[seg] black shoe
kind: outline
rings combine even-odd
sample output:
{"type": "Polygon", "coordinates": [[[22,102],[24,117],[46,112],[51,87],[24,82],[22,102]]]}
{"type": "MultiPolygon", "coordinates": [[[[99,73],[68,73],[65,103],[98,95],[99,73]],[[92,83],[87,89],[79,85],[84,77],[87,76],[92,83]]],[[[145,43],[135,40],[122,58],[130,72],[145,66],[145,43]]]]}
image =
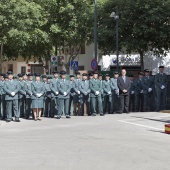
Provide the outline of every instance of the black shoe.
{"type": "Polygon", "coordinates": [[[67,118],[71,118],[68,114],[66,117],[67,118]]]}
{"type": "Polygon", "coordinates": [[[131,112],[126,112],[124,113],[129,114],[131,112]]]}
{"type": "Polygon", "coordinates": [[[118,114],[122,114],[122,112],[115,112],[118,114]]]}
{"type": "Polygon", "coordinates": [[[57,116],[56,119],[60,119],[61,117],[62,116],[57,116]]]}
{"type": "Polygon", "coordinates": [[[16,119],[15,122],[20,122],[20,120],[18,119],[16,119]]]}
{"type": "Polygon", "coordinates": [[[39,118],[37,120],[41,121],[43,119],[39,118]]]}
{"type": "Polygon", "coordinates": [[[11,120],[6,120],[7,123],[11,122],[11,120]]]}
{"type": "Polygon", "coordinates": [[[104,114],[102,113],[100,113],[100,116],[104,116],[104,114]]]}
{"type": "Polygon", "coordinates": [[[96,116],[96,114],[94,113],[90,116],[96,116]]]}
{"type": "Polygon", "coordinates": [[[37,121],[37,117],[36,119],[33,120],[36,121],[37,121]]]}

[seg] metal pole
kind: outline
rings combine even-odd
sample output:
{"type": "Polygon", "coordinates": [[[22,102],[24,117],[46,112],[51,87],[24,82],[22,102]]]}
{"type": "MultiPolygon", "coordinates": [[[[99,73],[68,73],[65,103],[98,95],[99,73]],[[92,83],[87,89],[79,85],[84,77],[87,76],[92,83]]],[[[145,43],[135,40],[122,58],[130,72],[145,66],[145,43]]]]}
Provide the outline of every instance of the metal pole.
{"type": "Polygon", "coordinates": [[[116,49],[117,63],[117,71],[119,71],[119,40],[118,37],[119,39],[118,25],[118,20],[119,20],[117,17],[116,22],[116,49]]]}
{"type": "Polygon", "coordinates": [[[97,28],[97,0],[95,0],[94,3],[94,57],[97,61],[97,31],[98,33],[97,28]]]}

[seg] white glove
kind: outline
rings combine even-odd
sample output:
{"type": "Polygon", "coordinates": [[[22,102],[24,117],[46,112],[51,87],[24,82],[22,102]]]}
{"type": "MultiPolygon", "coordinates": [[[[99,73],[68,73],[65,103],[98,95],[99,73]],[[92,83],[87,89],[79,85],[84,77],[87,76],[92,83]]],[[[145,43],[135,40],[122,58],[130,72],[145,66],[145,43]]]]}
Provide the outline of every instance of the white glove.
{"type": "Polygon", "coordinates": [[[163,85],[162,84],[161,89],[165,89],[165,86],[163,85]]]}
{"type": "Polygon", "coordinates": [[[152,90],[152,88],[150,88],[149,87],[148,92],[151,92],[152,90]]]}
{"type": "Polygon", "coordinates": [[[143,91],[142,89],[140,93],[143,93],[143,91]]]}
{"type": "Polygon", "coordinates": [[[64,96],[68,95],[66,94],[68,93],[64,92],[64,96]]]}
{"type": "Polygon", "coordinates": [[[56,95],[60,94],[58,93],[60,92],[56,91],[56,95]]]}
{"type": "Polygon", "coordinates": [[[41,95],[43,94],[39,93],[39,97],[43,96],[41,95]]]}
{"type": "Polygon", "coordinates": [[[12,92],[11,95],[14,96],[15,96],[15,92],[12,92]]]}
{"type": "Polygon", "coordinates": [[[40,97],[40,94],[37,93],[36,96],[39,97],[40,97]]]}
{"type": "Polygon", "coordinates": [[[78,94],[80,94],[80,91],[78,91],[78,94]]]}
{"type": "Polygon", "coordinates": [[[30,95],[32,96],[32,92],[30,95]]]}
{"type": "Polygon", "coordinates": [[[89,93],[85,92],[84,95],[87,95],[89,93]]]}
{"type": "Polygon", "coordinates": [[[109,95],[112,93],[109,91],[108,94],[109,95]]]}
{"type": "Polygon", "coordinates": [[[115,91],[118,96],[119,94],[119,90],[117,90],[115,91]]]}
{"type": "Polygon", "coordinates": [[[99,91],[97,91],[96,90],[95,95],[99,95],[99,91]]]}
{"type": "Polygon", "coordinates": [[[131,94],[134,94],[134,91],[131,91],[131,94]]]}

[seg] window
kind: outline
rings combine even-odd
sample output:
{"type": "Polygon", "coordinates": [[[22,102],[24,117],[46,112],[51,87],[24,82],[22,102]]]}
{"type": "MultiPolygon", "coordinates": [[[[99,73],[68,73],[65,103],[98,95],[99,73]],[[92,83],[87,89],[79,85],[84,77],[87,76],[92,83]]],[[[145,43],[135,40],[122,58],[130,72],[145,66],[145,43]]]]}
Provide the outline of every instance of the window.
{"type": "Polygon", "coordinates": [[[23,66],[21,68],[21,74],[26,74],[26,68],[27,67],[23,66]]]}
{"type": "Polygon", "coordinates": [[[81,47],[81,53],[79,54],[85,54],[85,44],[82,44],[81,47]]]}
{"type": "Polygon", "coordinates": [[[13,64],[8,64],[8,69],[7,67],[8,71],[12,71],[13,73],[13,64]]]}

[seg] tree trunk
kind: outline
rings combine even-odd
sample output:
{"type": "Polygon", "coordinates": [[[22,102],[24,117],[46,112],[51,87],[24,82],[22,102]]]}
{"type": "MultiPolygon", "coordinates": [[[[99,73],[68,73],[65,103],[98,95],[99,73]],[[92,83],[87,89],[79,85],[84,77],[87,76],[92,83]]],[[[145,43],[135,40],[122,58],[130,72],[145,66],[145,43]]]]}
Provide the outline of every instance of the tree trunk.
{"type": "Polygon", "coordinates": [[[3,43],[1,43],[0,56],[0,73],[2,73],[2,68],[3,56],[3,43]]]}
{"type": "Polygon", "coordinates": [[[140,56],[140,59],[141,71],[144,71],[144,61],[143,56],[144,58],[144,52],[142,51],[139,52],[140,56]]]}

